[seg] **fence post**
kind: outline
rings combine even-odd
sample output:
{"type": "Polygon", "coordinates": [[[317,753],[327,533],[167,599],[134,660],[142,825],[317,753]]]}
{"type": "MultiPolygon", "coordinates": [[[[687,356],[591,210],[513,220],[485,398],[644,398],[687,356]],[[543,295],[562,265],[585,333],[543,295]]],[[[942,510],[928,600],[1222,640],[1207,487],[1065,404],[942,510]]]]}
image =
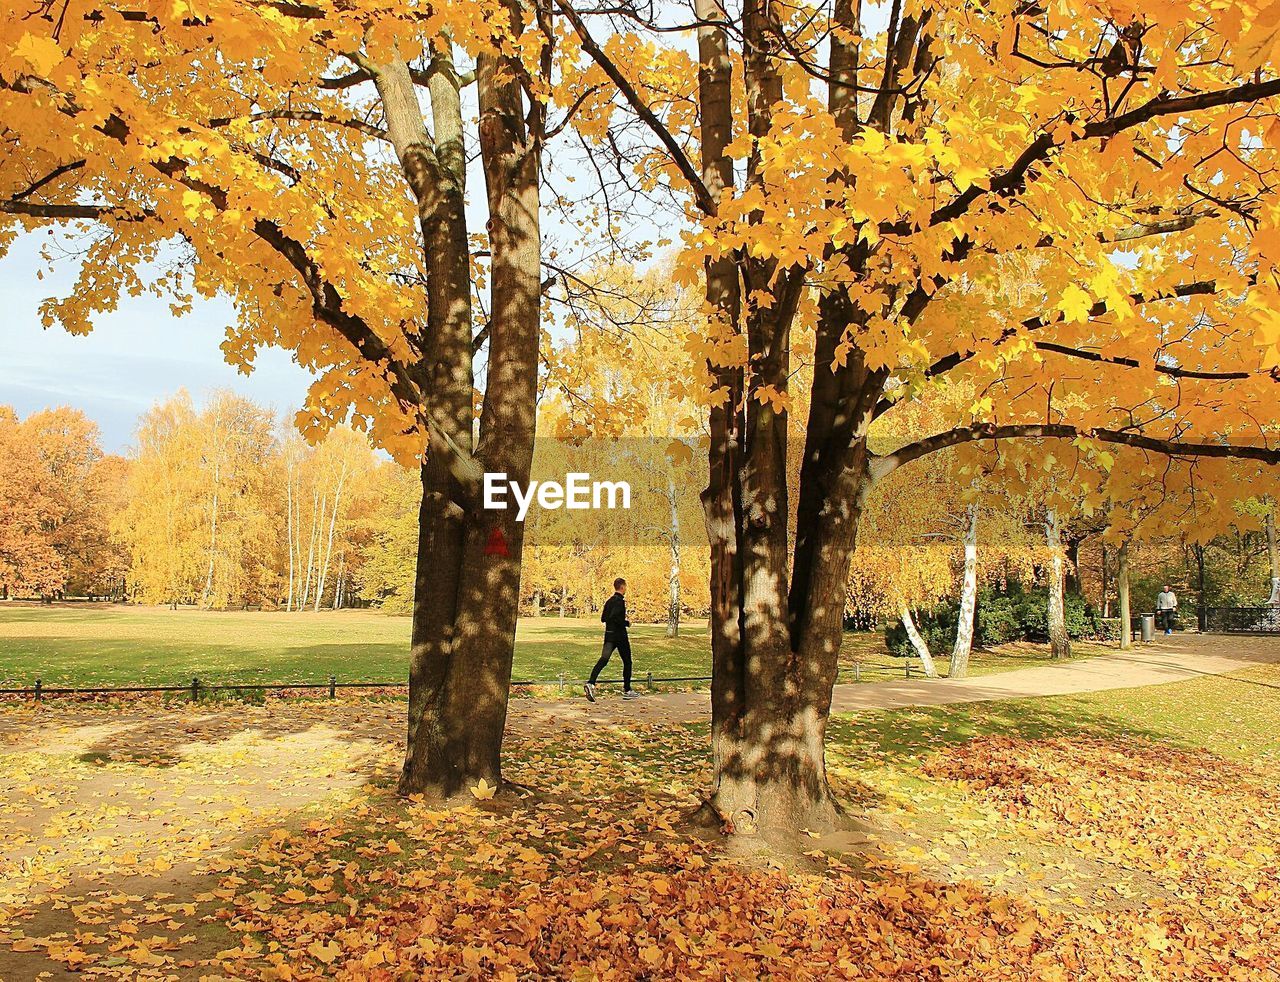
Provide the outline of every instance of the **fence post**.
{"type": "Polygon", "coordinates": [[[336,690],[336,677],[332,673],[329,677],[329,698],[331,699],[335,698],[336,690]]]}
{"type": "Polygon", "coordinates": [[[38,677],[35,681],[34,694],[35,701],[42,701],[42,679],[38,677]]]}
{"type": "Polygon", "coordinates": [[[198,677],[193,677],[191,687],[191,697],[193,702],[198,701],[199,695],[199,687],[200,685],[198,677]]]}
{"type": "Polygon", "coordinates": [[[565,689],[565,674],[563,671],[558,674],[558,693],[563,696],[565,689]]]}
{"type": "Polygon", "coordinates": [[[854,661],[854,673],[855,683],[861,683],[861,666],[860,662],[854,661]]]}
{"type": "Polygon", "coordinates": [[[904,660],[904,670],[906,679],[910,679],[911,675],[911,662],[909,657],[904,660]]]}
{"type": "Polygon", "coordinates": [[[653,674],[651,670],[646,673],[646,683],[648,691],[653,691],[654,687],[653,674]]]}

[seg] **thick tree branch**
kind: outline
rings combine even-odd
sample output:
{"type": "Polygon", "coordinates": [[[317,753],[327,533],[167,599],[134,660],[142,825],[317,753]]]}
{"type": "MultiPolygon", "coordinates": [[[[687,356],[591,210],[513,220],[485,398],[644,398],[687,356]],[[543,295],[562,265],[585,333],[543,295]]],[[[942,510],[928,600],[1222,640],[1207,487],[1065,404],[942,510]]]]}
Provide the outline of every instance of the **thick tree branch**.
{"type": "Polygon", "coordinates": [[[1000,425],[987,423],[953,429],[909,444],[891,453],[873,458],[868,465],[872,480],[879,480],[899,467],[932,453],[971,442],[1022,439],[1088,439],[1150,451],[1174,458],[1194,458],[1199,457],[1253,460],[1273,465],[1280,464],[1280,449],[1254,445],[1235,445],[1228,443],[1193,443],[1147,436],[1141,433],[1103,428],[1090,428],[1067,424],[1016,424],[1000,425]]]}
{"type": "MultiPolygon", "coordinates": [[[[1136,305],[1201,295],[1211,295],[1219,292],[1219,284],[1215,281],[1193,281],[1149,297],[1141,294],[1131,294],[1128,299],[1136,305]]],[[[1006,328],[992,343],[997,346],[1025,332],[1040,330],[1052,324],[1064,322],[1062,314],[1058,313],[1050,319],[1042,315],[1026,319],[1019,326],[1006,328]]],[[[973,350],[953,352],[934,361],[924,372],[922,377],[926,381],[944,374],[971,360],[977,353],[973,350]]],[[[894,406],[898,400],[886,397],[878,401],[874,411],[874,418],[878,418],[894,406]]],[[[1094,303],[1087,314],[1089,319],[1096,319],[1108,313],[1110,309],[1103,300],[1094,303]]],[[[1202,376],[1204,377],[1230,379],[1240,377],[1233,374],[1202,376]]],[[[1125,361],[1116,359],[1115,364],[1124,364],[1128,367],[1142,367],[1136,360],[1130,365],[1125,361]]],[[[1181,370],[1181,377],[1203,377],[1181,370]]],[[[1255,280],[1251,276],[1245,283],[1250,286],[1255,280]]],[[[1165,374],[1175,374],[1171,369],[1165,374]]],[[[1156,370],[1160,370],[1161,366],[1155,366],[1156,370]]]]}
{"type": "MultiPolygon", "coordinates": [[[[1084,124],[1083,132],[1074,142],[1109,137],[1157,118],[1180,115],[1230,105],[1254,102],[1280,94],[1280,78],[1263,82],[1256,82],[1182,97],[1158,96],[1128,112],[1084,124]]],[[[1006,171],[993,177],[986,187],[972,185],[949,203],[934,211],[925,225],[931,227],[958,219],[978,200],[988,194],[1007,198],[1022,187],[1034,165],[1045,160],[1059,144],[1053,132],[1046,130],[1027,146],[1006,171]]],[[[911,235],[917,230],[916,223],[907,220],[883,224],[880,229],[881,235],[911,235]]],[[[1067,114],[1062,121],[1074,124],[1076,116],[1067,114]]]]}
{"type": "Polygon", "coordinates": [[[213,128],[224,128],[238,119],[253,122],[265,120],[279,120],[312,121],[352,129],[374,139],[385,141],[389,139],[385,131],[373,125],[360,120],[338,117],[317,111],[280,109],[254,113],[238,117],[223,117],[211,119],[208,125],[213,128]]]}
{"type": "Polygon", "coordinates": [[[85,204],[47,204],[8,200],[0,200],[0,213],[50,220],[137,221],[153,215],[150,210],[131,209],[124,206],[85,204]]]}
{"type": "MultiPolygon", "coordinates": [[[[1198,371],[1156,363],[1149,366],[1154,372],[1176,378],[1216,381],[1232,381],[1267,376],[1277,378],[1275,371],[1268,373],[1244,371],[1226,371],[1222,372],[1198,371]]],[[[1140,369],[1145,364],[1134,358],[1116,356],[1110,357],[1096,352],[1084,350],[1052,342],[1036,341],[1034,345],[1035,349],[1058,354],[1076,359],[1140,369]]]]}
{"type": "Polygon", "coordinates": [[[22,201],[67,174],[83,168],[86,164],[86,160],[78,160],[58,167],[31,184],[26,188],[13,195],[10,200],[16,202],[22,201]]]}
{"type": "Polygon", "coordinates": [[[359,69],[339,77],[318,79],[320,88],[327,90],[342,90],[366,82],[373,81],[373,75],[364,69],[359,69]]]}

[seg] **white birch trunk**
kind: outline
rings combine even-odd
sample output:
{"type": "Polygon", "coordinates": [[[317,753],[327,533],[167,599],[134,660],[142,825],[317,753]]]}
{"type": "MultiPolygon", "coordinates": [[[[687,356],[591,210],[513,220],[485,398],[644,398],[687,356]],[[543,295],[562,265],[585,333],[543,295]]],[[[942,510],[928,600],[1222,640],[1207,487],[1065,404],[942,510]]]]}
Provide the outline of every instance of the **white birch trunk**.
{"type": "Polygon", "coordinates": [[[938,679],[936,665],[925,641],[919,632],[910,609],[907,605],[903,604],[900,610],[900,618],[913,649],[919,658],[927,678],[938,679]]]}
{"type": "Polygon", "coordinates": [[[976,506],[970,505],[968,509],[968,522],[964,539],[964,568],[955,642],[952,650],[949,672],[951,678],[966,678],[972,647],[976,604],[977,582],[977,544],[978,512],[976,506]]]}
{"type": "Polygon", "coordinates": [[[213,494],[211,510],[211,532],[206,580],[203,595],[203,602],[206,607],[210,606],[213,592],[219,515],[219,491],[220,465],[215,461],[212,480],[213,494]]]}
{"type": "Polygon", "coordinates": [[[286,495],[287,517],[286,533],[288,544],[288,592],[286,610],[291,612],[294,608],[295,592],[295,569],[296,563],[294,533],[293,467],[292,458],[286,457],[286,495]]]}
{"type": "Polygon", "coordinates": [[[681,608],[680,567],[681,562],[679,533],[680,531],[676,489],[673,475],[668,471],[668,481],[667,494],[670,510],[670,532],[669,539],[670,557],[669,580],[669,605],[667,629],[666,633],[668,637],[678,637],[681,608]]]}
{"type": "Polygon", "coordinates": [[[316,547],[319,533],[319,529],[323,522],[324,499],[320,498],[318,487],[313,489],[313,507],[311,515],[306,573],[301,600],[299,606],[301,610],[307,606],[310,595],[314,572],[316,547]]]}
{"type": "Polygon", "coordinates": [[[344,462],[337,485],[333,505],[331,509],[327,543],[318,579],[318,585],[315,600],[315,610],[319,612],[328,576],[328,571],[332,556],[337,516],[339,511],[346,474],[346,466],[344,462]]]}
{"type": "Polygon", "coordinates": [[[338,610],[342,608],[345,586],[345,550],[340,552],[336,576],[333,609],[338,610]]]}

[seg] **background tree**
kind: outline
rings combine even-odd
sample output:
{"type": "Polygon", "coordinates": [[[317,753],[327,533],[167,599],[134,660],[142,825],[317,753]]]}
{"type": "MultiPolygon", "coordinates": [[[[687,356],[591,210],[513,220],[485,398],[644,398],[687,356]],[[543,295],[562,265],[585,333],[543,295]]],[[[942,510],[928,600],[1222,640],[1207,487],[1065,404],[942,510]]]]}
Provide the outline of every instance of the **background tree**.
{"type": "Polygon", "coordinates": [[[46,489],[42,467],[35,447],[28,441],[15,412],[9,406],[0,406],[0,595],[31,594],[50,595],[60,589],[66,578],[66,568],[48,533],[48,525],[56,518],[57,510],[46,489]]]}

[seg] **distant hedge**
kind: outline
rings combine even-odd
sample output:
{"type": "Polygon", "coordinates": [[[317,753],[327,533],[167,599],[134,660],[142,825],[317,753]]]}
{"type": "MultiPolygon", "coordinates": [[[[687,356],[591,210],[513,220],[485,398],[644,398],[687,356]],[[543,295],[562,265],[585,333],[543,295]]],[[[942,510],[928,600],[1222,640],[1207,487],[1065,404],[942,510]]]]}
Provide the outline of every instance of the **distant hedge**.
{"type": "MultiPolygon", "coordinates": [[[[1003,592],[987,588],[979,591],[975,613],[974,647],[987,647],[1017,640],[1048,641],[1048,590],[1044,588],[1023,589],[1012,583],[1009,589],[1003,592]]],[[[919,612],[916,616],[917,627],[933,653],[949,651],[954,646],[959,608],[959,599],[947,599],[931,610],[919,612]]],[[[1095,609],[1079,595],[1068,593],[1065,597],[1065,617],[1068,633],[1072,639],[1104,639],[1111,633],[1095,609]]],[[[905,657],[914,653],[904,627],[899,622],[885,628],[886,645],[892,654],[905,657]]]]}

